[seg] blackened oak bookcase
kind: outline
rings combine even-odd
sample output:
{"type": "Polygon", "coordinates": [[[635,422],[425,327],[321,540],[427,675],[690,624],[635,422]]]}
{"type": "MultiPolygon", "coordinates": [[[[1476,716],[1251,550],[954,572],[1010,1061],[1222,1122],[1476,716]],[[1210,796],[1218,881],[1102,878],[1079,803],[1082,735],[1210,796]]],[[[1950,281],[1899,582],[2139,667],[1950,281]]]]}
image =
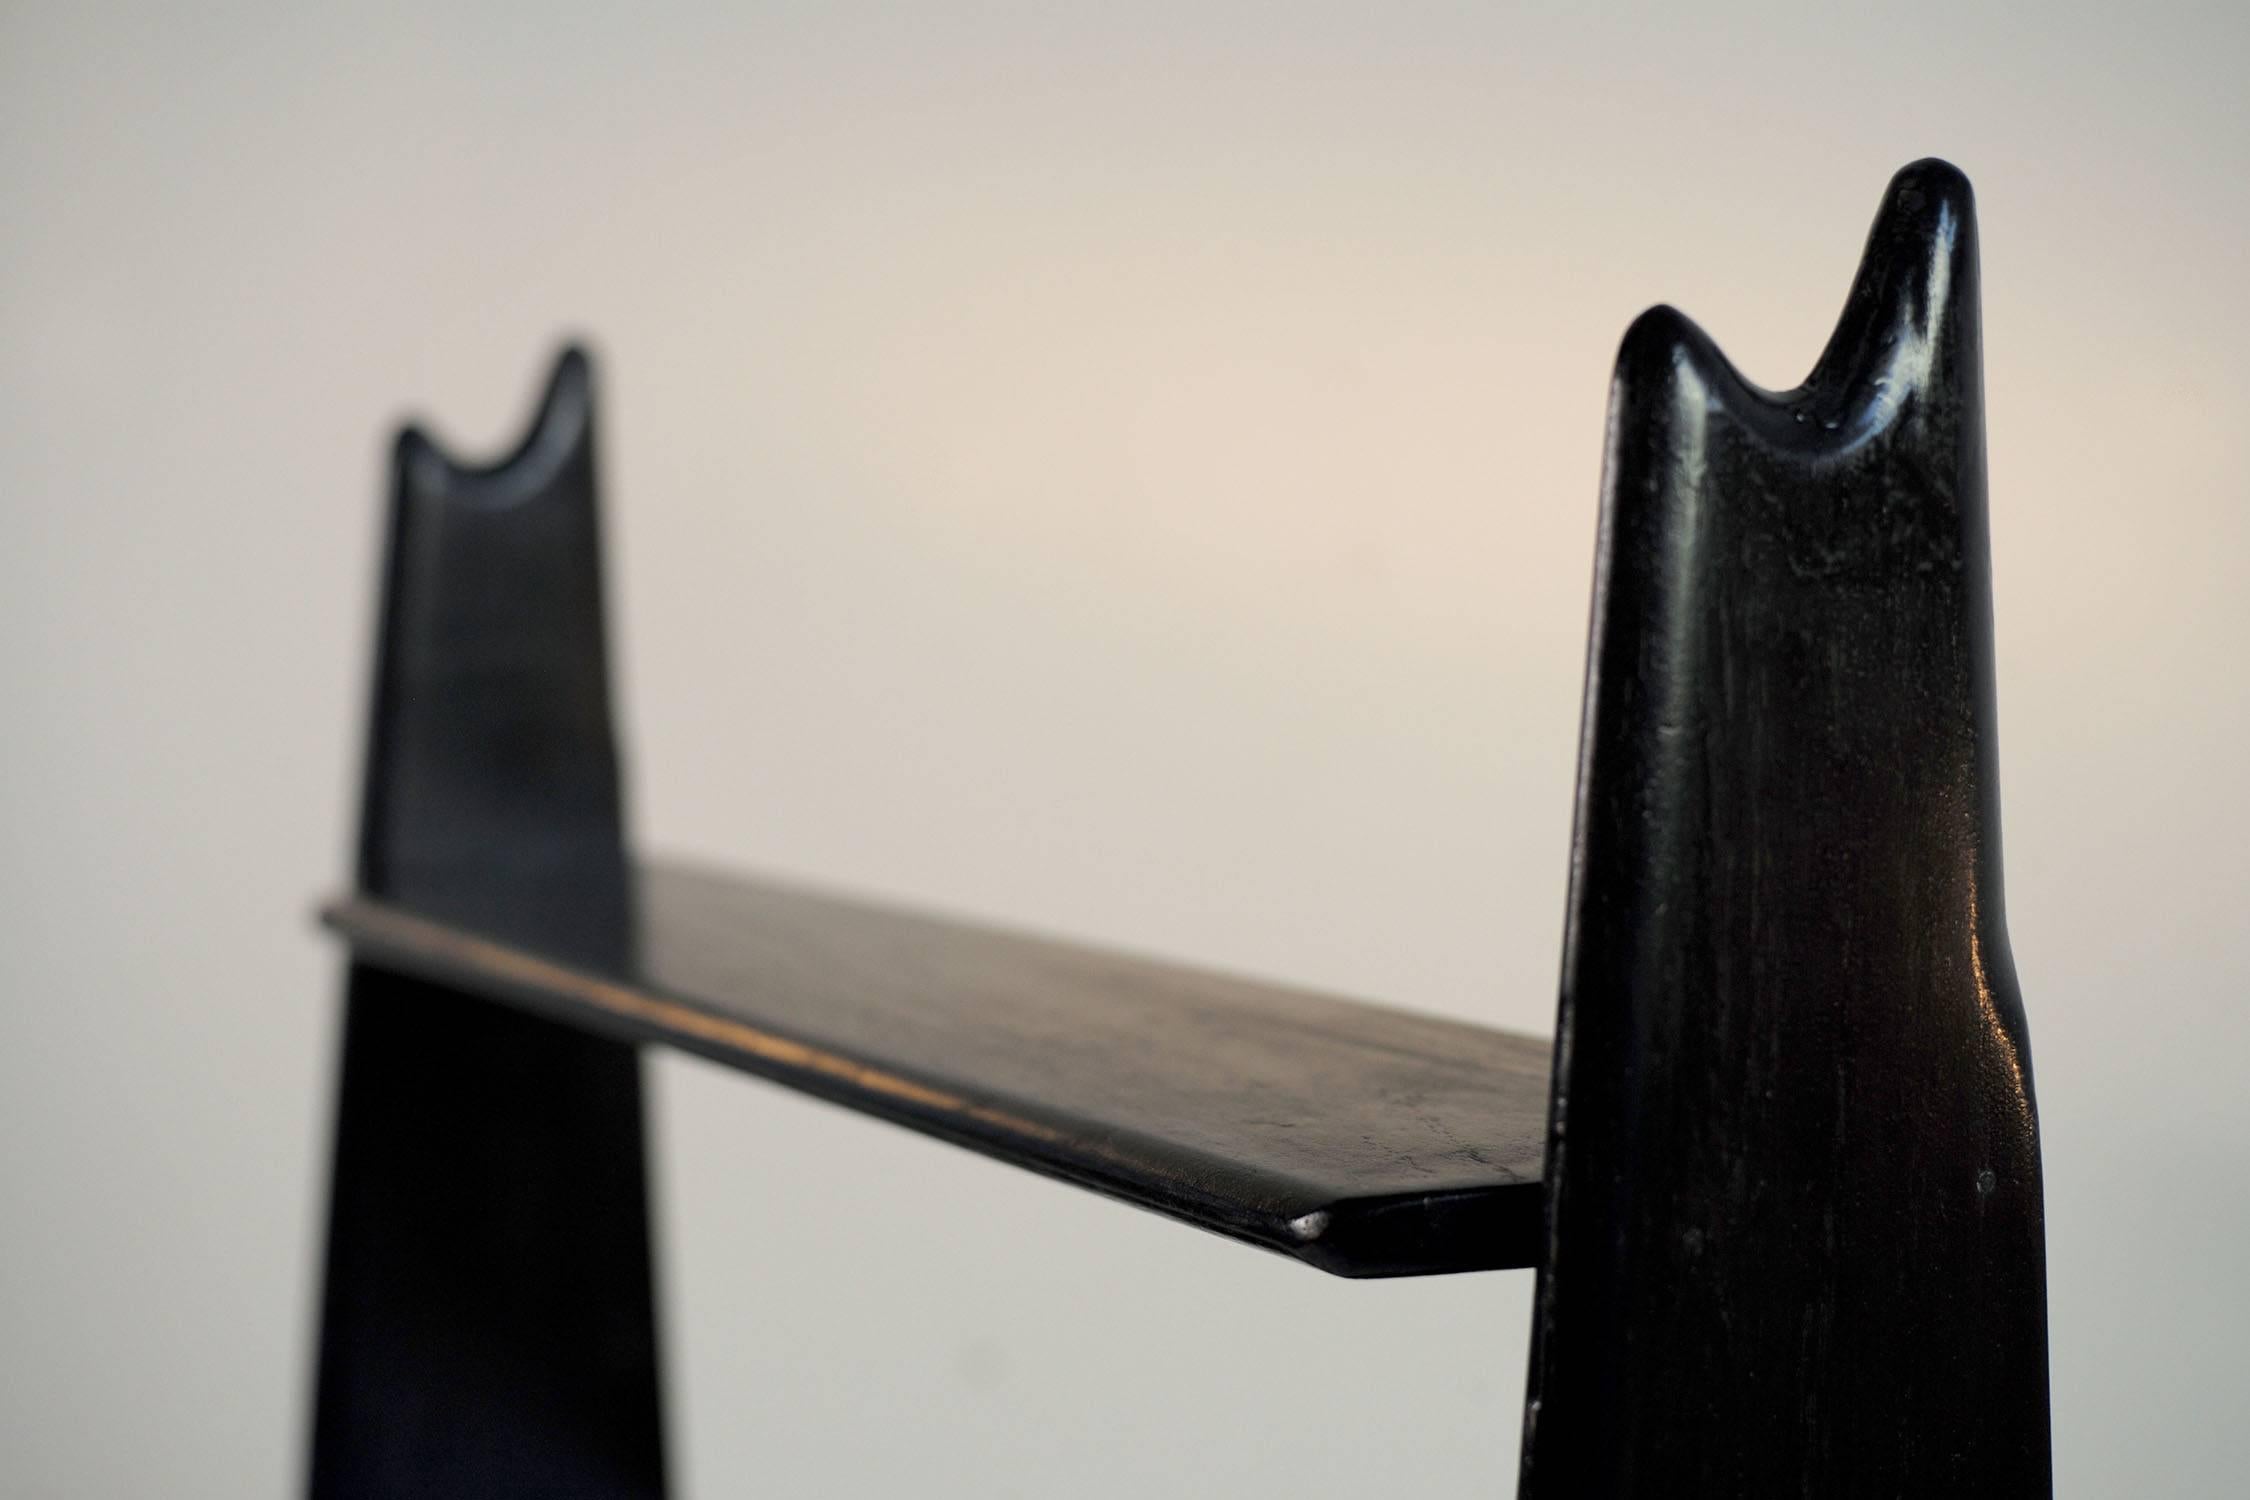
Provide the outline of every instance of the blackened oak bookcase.
{"type": "Polygon", "coordinates": [[[605,641],[590,362],[567,351],[517,452],[466,468],[411,429],[396,445],[355,890],[323,912],[350,949],[311,1461],[314,1496],[660,1496],[665,1486],[639,1048],[663,1043],[1345,1277],[1537,1268],[1520,1480],[1525,1496],[2045,1496],[2050,1486],[2040,1155],[2027,1043],[2001,901],[1976,229],[1969,184],[1945,163],[1920,162],[1890,183],[1839,324],[1805,384],[1784,394],[1754,388],[1684,316],[1657,307],[1625,335],[1611,392],[1557,1035],[1549,1042],[632,856],[625,837],[605,641]]]}

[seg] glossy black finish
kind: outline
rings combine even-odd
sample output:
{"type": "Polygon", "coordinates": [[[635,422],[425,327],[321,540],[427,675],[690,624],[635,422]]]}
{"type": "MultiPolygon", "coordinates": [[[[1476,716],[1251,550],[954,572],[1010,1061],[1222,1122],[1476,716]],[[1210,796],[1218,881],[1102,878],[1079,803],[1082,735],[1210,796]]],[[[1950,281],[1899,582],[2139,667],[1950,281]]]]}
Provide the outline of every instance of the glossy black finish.
{"type": "MultiPolygon", "coordinates": [[[[315,1497],[657,1496],[664,1490],[639,1064],[635,1049],[414,977],[355,963],[346,1008],[310,1486],[315,1497]]],[[[596,964],[629,961],[631,928],[603,635],[589,366],[581,354],[565,354],[521,450],[487,471],[462,469],[412,431],[398,442],[359,862],[361,891],[596,964]]]]}
{"type": "Polygon", "coordinates": [[[2050,1490],[2040,1159],[2025,1028],[2002,919],[1975,223],[1969,185],[1950,166],[1926,161],[1891,184],[1840,325],[1805,386],[1781,396],[1750,387],[1687,319],[1660,307],[1626,335],[1613,389],[1550,1145],[1548,1242],[1540,1278],[1522,1483],[1525,1496],[2027,1496],[2050,1490]]]}
{"type": "Polygon", "coordinates": [[[346,900],[328,914],[365,960],[627,1037],[661,1040],[1010,1162],[1350,1276],[1391,1276],[1530,1265],[1538,1243],[1549,1058],[1547,1044],[1530,1038],[768,884],[643,863],[637,885],[641,941],[631,963],[574,962],[542,944],[498,942],[475,927],[432,920],[410,905],[346,900]]]}

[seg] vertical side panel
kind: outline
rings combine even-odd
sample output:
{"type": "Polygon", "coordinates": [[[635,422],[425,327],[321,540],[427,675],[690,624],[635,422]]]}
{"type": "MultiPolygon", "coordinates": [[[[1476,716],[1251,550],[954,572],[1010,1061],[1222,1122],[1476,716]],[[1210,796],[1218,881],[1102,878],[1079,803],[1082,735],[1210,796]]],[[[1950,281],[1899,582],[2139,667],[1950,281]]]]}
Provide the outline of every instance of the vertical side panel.
{"type": "MultiPolygon", "coordinates": [[[[355,964],[347,993],[312,1450],[311,1492],[320,1500],[375,1496],[661,1496],[664,1482],[640,1064],[634,1049],[402,976],[355,964]]],[[[516,453],[486,470],[463,469],[414,431],[397,445],[359,861],[363,891],[597,962],[617,959],[633,941],[603,626],[590,367],[580,352],[563,355],[530,432],[516,453]]]]}
{"type": "Polygon", "coordinates": [[[1975,224],[1968,183],[1943,163],[1921,163],[1893,181],[1839,329],[1806,385],[1782,396],[1752,388],[1684,317],[1659,308],[1628,333],[1615,376],[1548,1162],[1548,1240],[1540,1272],[1521,1492],[1537,1500],[1598,1496],[2041,1497],[2050,1491],[2041,1174],[2026,1035],[2001,902],[1975,224]]]}

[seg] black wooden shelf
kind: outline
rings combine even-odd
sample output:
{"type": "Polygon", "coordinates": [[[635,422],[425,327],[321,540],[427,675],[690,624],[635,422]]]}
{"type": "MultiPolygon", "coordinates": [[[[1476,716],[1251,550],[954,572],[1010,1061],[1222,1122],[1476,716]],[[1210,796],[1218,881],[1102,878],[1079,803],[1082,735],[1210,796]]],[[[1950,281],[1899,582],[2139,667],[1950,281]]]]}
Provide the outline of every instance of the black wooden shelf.
{"type": "MultiPolygon", "coordinates": [[[[590,362],[566,353],[519,449],[491,466],[466,466],[411,429],[396,444],[355,891],[326,914],[353,947],[338,1092],[311,1487],[320,1500],[558,1494],[661,1500],[666,1484],[640,1052],[657,1041],[1347,1277],[1537,1267],[1520,1481],[1524,1498],[2050,1494],[2042,1168],[2025,1021],[2002,915],[1976,226],[1967,180],[1932,160],[1893,179],[1831,340],[1799,388],[1758,389],[1679,312],[1652,308],[1625,335],[1612,384],[1555,1043],[768,884],[631,861],[609,679],[590,362]]],[[[850,1211],[849,1177],[822,1207],[850,1211]]]]}
{"type": "Polygon", "coordinates": [[[647,862],[635,871],[636,955],[622,963],[588,964],[362,896],[338,901],[324,915],[365,961],[639,1040],[659,1041],[1336,1273],[1370,1278],[1525,1266],[1535,1261],[1551,1049],[1538,1039],[811,892],[647,862]]]}

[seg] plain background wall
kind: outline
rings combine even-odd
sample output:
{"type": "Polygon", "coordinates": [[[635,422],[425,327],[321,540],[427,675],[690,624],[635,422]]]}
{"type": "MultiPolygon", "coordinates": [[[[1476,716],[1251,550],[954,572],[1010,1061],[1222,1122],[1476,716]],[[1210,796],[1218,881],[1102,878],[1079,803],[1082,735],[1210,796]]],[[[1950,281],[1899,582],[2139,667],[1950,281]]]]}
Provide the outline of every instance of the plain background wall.
{"type": "MultiPolygon", "coordinates": [[[[1983,228],[2009,903],[2046,1119],[2057,1469],[2064,1494],[2236,1495],[2250,1466],[2250,1026],[2246,1014],[2250,567],[2250,136],[2240,7],[1369,7],[303,6],[182,8],[0,4],[0,1491],[12,1496],[282,1496],[298,1479],[339,962],[306,918],[347,867],[384,441],[408,410],[471,453],[509,442],[560,334],[583,331],[601,350],[614,609],[637,825],[644,843],[1498,1024],[1550,1031],[1606,378],[1617,335],[1652,300],[1680,303],[1759,381],[1791,385],[1822,345],[1889,173],[1935,152],[1977,181],[1983,228]]],[[[688,1495],[1475,1496],[1507,1492],[1521,1399],[1530,1273],[1349,1285],[701,1066],[669,1058],[654,1065],[675,1462],[688,1495]]]]}

